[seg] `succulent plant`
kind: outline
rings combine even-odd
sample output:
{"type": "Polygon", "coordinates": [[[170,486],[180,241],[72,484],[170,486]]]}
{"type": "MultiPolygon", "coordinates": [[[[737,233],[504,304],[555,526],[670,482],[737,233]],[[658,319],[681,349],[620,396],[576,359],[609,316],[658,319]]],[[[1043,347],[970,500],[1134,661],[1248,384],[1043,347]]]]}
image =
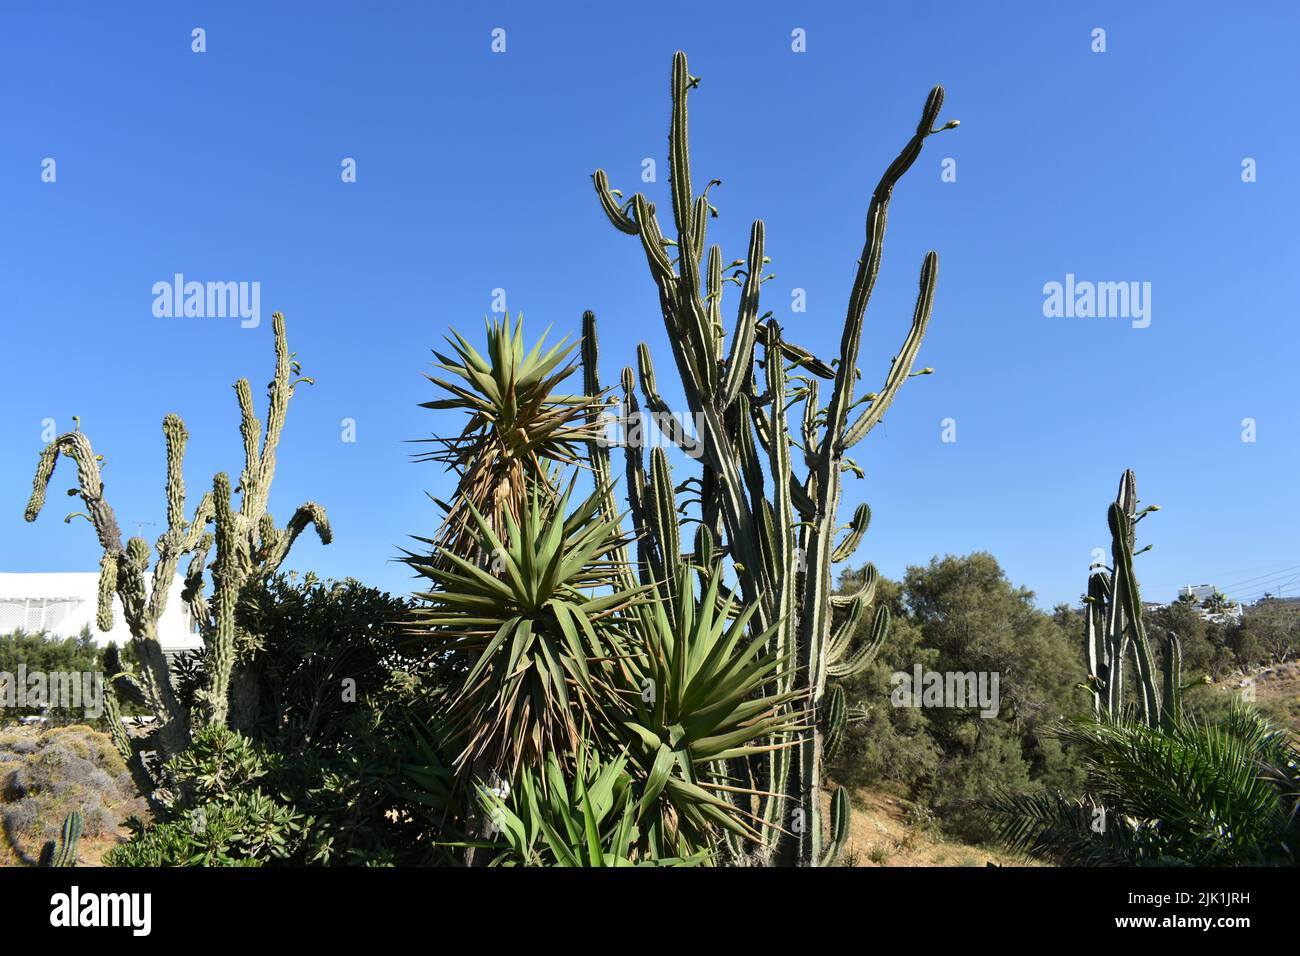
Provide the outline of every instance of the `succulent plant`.
{"type": "MultiPolygon", "coordinates": [[[[809,731],[777,730],[764,753],[730,761],[744,794],[759,793],[760,840],[729,840],[734,854],[813,866],[825,862],[821,801],[825,736],[839,731],[830,682],[856,674],[868,665],[888,632],[888,613],[876,612],[871,640],[854,647],[854,635],[873,604],[874,572],[854,596],[832,595],[832,564],[850,558],[865,533],[871,512],[862,506],[844,527],[837,517],[844,471],[861,471],[847,454],[879,423],[905,381],[915,374],[913,366],[931,315],[939,262],[935,252],[925,255],[910,329],[878,391],[856,396],[862,328],[881,260],[887,214],[894,187],[916,160],[928,136],[957,125],[955,120],[936,128],[945,95],[942,86],[931,89],[915,132],[878,182],[867,211],[866,238],[850,294],[838,357],[828,362],[788,340],[771,312],[760,313],[760,287],[768,280],[764,222],[753,222],[746,256],[725,266],[721,248],[706,243],[708,221],[716,212],[708,195],[718,180],[695,192],[688,143],[687,97],[701,79],[690,74],[684,52],[673,57],[669,161],[674,238],[664,236],[654,203],[641,193],[625,198],[599,169],[593,177],[598,200],[613,227],[639,240],[655,285],[682,392],[700,433],[693,439],[673,424],[684,420],[660,392],[648,346],[639,347],[637,368],[622,371],[623,415],[633,421],[632,433],[652,426],[699,461],[697,553],[729,557],[752,634],[770,635],[767,649],[775,659],[792,659],[794,666],[773,677],[768,691],[817,716],[809,731]],[[741,289],[736,321],[729,332],[723,322],[723,292],[728,281],[741,289]],[[789,422],[802,405],[797,438],[789,422]],[[823,382],[831,393],[825,406],[819,401],[823,382]]],[[[675,608],[674,570],[683,560],[679,501],[661,448],[652,453],[648,478],[641,443],[628,442],[625,471],[626,495],[637,543],[637,574],[675,608]]],[[[604,394],[598,372],[595,316],[585,315],[583,352],[586,391],[593,399],[604,394]]],[[[609,450],[593,440],[589,452],[600,488],[612,488],[609,450]]],[[[846,826],[847,799],[835,798],[839,810],[831,840],[846,826]]],[[[610,516],[618,513],[612,490],[604,490],[603,509],[610,516]]]]}

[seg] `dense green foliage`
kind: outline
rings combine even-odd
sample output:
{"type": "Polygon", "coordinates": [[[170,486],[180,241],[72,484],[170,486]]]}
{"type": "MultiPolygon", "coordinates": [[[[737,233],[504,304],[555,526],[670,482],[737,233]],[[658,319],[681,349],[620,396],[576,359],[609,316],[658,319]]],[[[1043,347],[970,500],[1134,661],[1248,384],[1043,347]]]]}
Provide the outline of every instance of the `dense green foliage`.
{"type": "MultiPolygon", "coordinates": [[[[1064,627],[1061,618],[1035,608],[1032,592],[1012,586],[991,554],[979,553],[964,557],[935,558],[928,566],[908,568],[902,584],[881,580],[877,597],[892,613],[891,637],[869,670],[845,686],[849,701],[863,703],[862,719],[850,723],[830,769],[837,781],[857,786],[887,787],[931,807],[947,831],[974,841],[988,837],[988,829],[975,808],[980,800],[1004,788],[1021,791],[1038,786],[1075,787],[1083,777],[1075,759],[1050,732],[1061,717],[1086,711],[1087,698],[1079,688],[1078,635],[1064,627]],[[998,672],[1001,709],[995,718],[981,717],[976,707],[892,707],[890,674],[911,671],[919,664],[925,671],[998,672]]],[[[842,579],[841,590],[852,589],[862,574],[848,573],[842,579]]]]}
{"type": "MultiPolygon", "coordinates": [[[[254,690],[233,713],[243,714],[241,730],[210,728],[197,737],[194,745],[168,763],[164,777],[172,782],[175,796],[153,826],[142,822],[132,843],[111,855],[117,865],[260,865],[269,863],[370,864],[431,862],[430,818],[418,794],[412,798],[403,772],[416,754],[408,716],[424,711],[423,657],[409,654],[402,624],[410,603],[351,581],[334,582],[278,576],[249,595],[238,617],[249,626],[239,643],[235,666],[244,672],[240,684],[254,690]]],[[[178,683],[182,696],[201,684],[202,658],[181,662],[178,683]]]]}
{"type": "Polygon", "coordinates": [[[1300,836],[1300,752],[1292,736],[1241,705],[1213,724],[1187,718],[1172,728],[1152,727],[1129,716],[1073,721],[1060,735],[1080,746],[1088,772],[1081,798],[1070,798],[1053,791],[1002,796],[990,801],[991,818],[1000,838],[1011,847],[1070,865],[1190,865],[1205,866],[1296,865],[1300,836]]]}

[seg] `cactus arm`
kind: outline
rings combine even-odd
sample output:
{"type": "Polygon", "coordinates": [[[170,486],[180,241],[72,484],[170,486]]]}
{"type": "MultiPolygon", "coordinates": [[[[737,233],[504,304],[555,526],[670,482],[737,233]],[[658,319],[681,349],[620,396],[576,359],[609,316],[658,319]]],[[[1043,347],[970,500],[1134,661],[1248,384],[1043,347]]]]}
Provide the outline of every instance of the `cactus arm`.
{"type": "Polygon", "coordinates": [[[1162,711],[1162,725],[1166,731],[1171,732],[1176,729],[1182,718],[1182,655],[1181,642],[1177,635],[1171,633],[1167,638],[1164,677],[1164,693],[1162,711]]]}
{"type": "Polygon", "coordinates": [[[721,255],[721,248],[715,244],[710,249],[707,266],[707,309],[714,360],[722,360],[722,340],[725,334],[722,315],[723,281],[721,255]]]}
{"type": "Polygon", "coordinates": [[[33,483],[33,490],[24,513],[26,522],[34,522],[42,509],[45,501],[46,490],[60,454],[70,457],[75,463],[78,473],[78,494],[95,529],[102,548],[106,551],[122,551],[121,533],[112,508],[103,496],[104,486],[98,459],[87,436],[78,430],[60,436],[42,451],[33,483]]]}
{"type": "Polygon", "coordinates": [[[842,608],[851,607],[854,602],[862,600],[869,606],[873,603],[878,582],[878,573],[873,565],[868,564],[863,575],[863,580],[858,590],[844,595],[832,595],[832,608],[842,608]]]}
{"type": "Polygon", "coordinates": [[[290,519],[282,533],[276,536],[273,546],[268,549],[260,574],[274,574],[286,558],[293,544],[299,536],[309,525],[314,526],[322,544],[327,545],[332,542],[332,530],[323,507],[314,502],[307,502],[300,506],[290,519]]]}
{"type": "Polygon", "coordinates": [[[592,177],[601,207],[614,227],[620,231],[630,235],[637,235],[639,231],[639,226],[637,222],[627,215],[617,201],[617,197],[610,188],[608,177],[604,170],[597,169],[592,177]]]}
{"type": "Polygon", "coordinates": [[[814,379],[809,381],[804,399],[804,410],[801,422],[801,434],[805,465],[810,472],[815,472],[817,467],[817,451],[820,441],[819,437],[818,414],[820,410],[819,401],[819,383],[814,379]]]}
{"type": "Polygon", "coordinates": [[[648,525],[652,572],[667,608],[669,619],[674,622],[681,622],[679,614],[683,609],[678,593],[678,583],[681,579],[681,540],[671,468],[664,447],[652,449],[648,507],[648,525]]]}
{"type": "Polygon", "coordinates": [[[847,710],[846,695],[842,685],[834,684],[828,693],[826,700],[824,724],[825,728],[825,745],[824,752],[827,758],[833,758],[838,751],[847,722],[847,710]]]}
{"type": "MultiPolygon", "coordinates": [[[[925,139],[932,133],[944,100],[944,89],[937,85],[930,92],[915,133],[881,178],[872,197],[867,214],[867,234],[849,301],[832,398],[827,411],[827,437],[838,441],[843,434],[847,415],[853,400],[853,388],[858,362],[863,322],[879,271],[889,207],[894,187],[919,156],[925,139]]],[[[929,271],[937,271],[937,254],[927,253],[926,263],[934,262],[929,271]]],[[[923,281],[927,270],[923,268],[923,281]]]]}
{"type": "Polygon", "coordinates": [[[751,375],[759,304],[761,273],[764,255],[765,229],[763,220],[757,220],[752,224],[747,261],[747,273],[740,300],[736,329],[726,363],[726,371],[720,401],[723,406],[730,405],[751,375]]]}
{"type": "Polygon", "coordinates": [[[886,607],[881,607],[876,610],[873,622],[871,635],[865,643],[859,646],[851,656],[841,661],[832,661],[827,664],[827,675],[839,680],[860,675],[876,657],[887,638],[890,622],[890,613],[886,607]]]}
{"type": "Polygon", "coordinates": [[[639,382],[646,399],[647,408],[653,413],[654,422],[658,430],[671,442],[681,448],[689,450],[693,448],[694,442],[686,435],[680,416],[676,414],[662,397],[657,387],[657,378],[648,346],[643,342],[637,345],[638,373],[639,382]]]}
{"type": "MultiPolygon", "coordinates": [[[[265,510],[276,465],[276,458],[289,403],[296,386],[290,380],[290,373],[293,365],[287,344],[284,316],[276,311],[272,316],[276,360],[274,378],[268,386],[268,410],[265,435],[257,464],[258,468],[256,473],[255,508],[246,514],[259,515],[265,510]]],[[[247,499],[247,488],[243,495],[247,499]]]]}
{"type": "Polygon", "coordinates": [[[166,447],[166,494],[168,530],[158,538],[156,545],[157,559],[153,572],[148,614],[156,622],[160,620],[165,610],[171,583],[181,557],[192,550],[200,538],[211,515],[211,495],[205,494],[196,510],[193,522],[187,523],[184,518],[185,499],[186,495],[183,474],[183,461],[188,435],[182,420],[173,413],[164,417],[163,428],[166,447]]]}
{"type": "Polygon", "coordinates": [[[826,648],[827,661],[833,664],[843,659],[858,629],[870,607],[870,601],[864,599],[865,595],[859,595],[848,606],[845,612],[834,626],[826,648]]]}
{"type": "Polygon", "coordinates": [[[775,652],[779,659],[793,650],[795,638],[795,616],[792,612],[794,602],[795,568],[792,552],[793,545],[792,510],[789,491],[791,470],[784,399],[786,386],[784,364],[779,327],[773,322],[769,327],[765,346],[767,387],[772,398],[769,423],[771,434],[768,465],[772,479],[773,546],[770,555],[770,583],[777,588],[777,600],[772,616],[773,622],[780,622],[779,632],[783,637],[775,652]]]}
{"type": "Polygon", "coordinates": [[[834,551],[832,555],[832,562],[838,563],[848,559],[857,549],[870,523],[871,513],[869,506],[863,503],[856,508],[848,529],[848,533],[834,551]]]}
{"type": "Polygon", "coordinates": [[[114,623],[112,604],[117,585],[117,575],[120,552],[104,551],[101,557],[100,575],[98,581],[97,610],[96,626],[100,631],[107,632],[112,630],[114,623]]]}
{"type": "MultiPolygon", "coordinates": [[[[207,556],[214,543],[214,536],[210,533],[204,533],[192,550],[194,554],[187,568],[182,595],[182,599],[188,607],[193,618],[204,632],[205,640],[210,629],[210,608],[204,593],[203,572],[206,568],[207,556]]],[[[211,496],[206,494],[205,498],[211,510],[211,496]]]]}
{"type": "MultiPolygon", "coordinates": [[[[605,519],[616,523],[621,537],[622,533],[622,515],[617,505],[609,449],[597,430],[601,413],[595,406],[594,400],[603,398],[605,392],[600,383],[598,360],[599,353],[595,313],[586,310],[583,316],[582,351],[582,367],[585,393],[593,402],[587,418],[589,429],[587,441],[588,459],[593,470],[594,480],[600,496],[600,507],[605,519]]],[[[619,568],[622,590],[634,590],[637,585],[636,575],[630,563],[626,543],[621,540],[611,556],[619,568]]]]}
{"type": "Polygon", "coordinates": [[[679,237],[690,236],[693,198],[688,137],[687,94],[699,83],[699,78],[690,76],[685,53],[679,50],[674,55],[671,80],[672,114],[669,142],[670,181],[674,218],[679,237]]]}
{"type": "Polygon", "coordinates": [[[850,829],[851,808],[846,788],[838,787],[832,797],[831,814],[831,840],[817,865],[827,867],[835,865],[849,837],[850,829]]]}
{"type": "Polygon", "coordinates": [[[212,567],[214,590],[213,599],[214,625],[211,639],[208,643],[209,685],[203,693],[207,725],[222,726],[228,712],[229,683],[234,661],[235,616],[238,593],[250,566],[247,537],[242,532],[242,516],[233,510],[231,501],[232,491],[228,475],[223,472],[215,475],[213,493],[215,509],[217,555],[212,567]]]}
{"type": "Polygon", "coordinates": [[[881,419],[904,382],[911,376],[912,367],[931,318],[938,267],[938,255],[932,251],[926,254],[921,271],[919,291],[911,327],[902,347],[892,363],[884,385],[867,407],[845,433],[843,445],[847,449],[857,444],[881,419]]]}
{"type": "Polygon", "coordinates": [[[1085,611],[1085,664],[1093,699],[1094,714],[1100,714],[1107,700],[1107,688],[1110,667],[1106,625],[1106,609],[1110,594],[1107,572],[1094,566],[1090,573],[1085,611]]]}
{"type": "MultiPolygon", "coordinates": [[[[261,437],[261,423],[256,413],[251,387],[247,379],[242,377],[235,382],[235,388],[240,415],[240,431],[245,457],[245,464],[238,483],[241,488],[251,488],[257,480],[261,470],[261,454],[259,445],[261,437]]],[[[250,496],[248,505],[250,512],[254,504],[250,496]]]]}

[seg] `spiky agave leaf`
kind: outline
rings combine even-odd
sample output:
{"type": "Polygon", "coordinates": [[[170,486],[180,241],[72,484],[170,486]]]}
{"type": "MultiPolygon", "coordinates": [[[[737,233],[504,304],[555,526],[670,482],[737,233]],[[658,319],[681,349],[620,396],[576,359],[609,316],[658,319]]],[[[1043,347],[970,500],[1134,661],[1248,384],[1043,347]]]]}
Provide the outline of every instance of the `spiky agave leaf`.
{"type": "Polygon", "coordinates": [[[416,460],[439,462],[458,475],[458,485],[439,531],[428,542],[436,552],[448,550],[469,558],[479,535],[469,511],[476,508],[499,536],[504,532],[504,514],[519,521],[531,488],[555,493],[552,466],[579,462],[584,443],[597,435],[601,423],[593,412],[605,404],[601,396],[556,393],[556,388],[578,368],[574,353],[578,343],[569,343],[567,337],[547,348],[545,332],[528,351],[524,345],[522,315],[513,326],[508,316],[499,321],[488,319],[486,357],[453,329],[447,339],[451,354],[435,351],[436,366],[445,376],[425,375],[447,393],[447,397],[420,404],[422,408],[463,411],[468,419],[461,433],[455,438],[434,437],[422,440],[438,447],[416,456],[416,460]]]}
{"type": "Polygon", "coordinates": [[[521,763],[539,767],[547,753],[575,751],[579,743],[579,723],[594,711],[602,673],[621,652],[618,618],[639,600],[646,588],[619,589],[619,567],[608,557],[621,543],[617,522],[599,516],[599,497],[594,493],[569,513],[572,485],[554,501],[535,490],[518,523],[507,511],[502,535],[472,503],[468,508],[482,561],[469,560],[450,550],[441,552],[442,560],[415,565],[434,587],[416,598],[426,603],[413,612],[413,629],[427,640],[430,653],[440,658],[448,687],[444,717],[460,748],[454,764],[482,777],[491,769],[512,780],[521,763]]]}
{"type": "Polygon", "coordinates": [[[714,567],[702,596],[694,598],[691,567],[680,568],[676,592],[682,597],[676,622],[661,602],[643,602],[631,610],[628,655],[619,664],[626,692],[616,699],[623,712],[610,718],[620,723],[633,769],[647,781],[640,800],[647,847],[652,854],[688,853],[711,848],[721,829],[747,839],[758,839],[761,822],[748,808],[757,791],[726,780],[721,769],[729,760],[746,758],[779,747],[795,745],[797,733],[806,729],[807,716],[796,704],[798,694],[770,692],[791,662],[765,652],[772,631],[750,636],[746,631],[756,607],[738,608],[730,595],[720,599],[721,569],[714,567]]]}
{"type": "Polygon", "coordinates": [[[566,774],[555,754],[547,754],[544,770],[527,769],[520,774],[518,786],[508,798],[482,787],[478,798],[485,814],[499,825],[503,847],[492,865],[503,866],[617,867],[640,866],[694,866],[709,861],[707,852],[683,857],[653,857],[637,852],[639,829],[637,821],[638,797],[632,776],[626,771],[627,759],[625,753],[604,762],[584,744],[572,758],[573,774],[566,774]]]}

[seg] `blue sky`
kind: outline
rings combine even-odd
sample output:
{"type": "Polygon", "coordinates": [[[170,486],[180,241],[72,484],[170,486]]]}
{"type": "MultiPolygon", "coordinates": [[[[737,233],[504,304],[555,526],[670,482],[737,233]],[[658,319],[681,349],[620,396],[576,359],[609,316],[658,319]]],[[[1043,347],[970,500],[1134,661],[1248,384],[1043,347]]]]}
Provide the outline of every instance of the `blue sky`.
{"type": "MultiPolygon", "coordinates": [[[[1045,605],[1078,597],[1094,548],[1106,545],[1105,509],[1124,467],[1136,468],[1141,496],[1164,509],[1141,526],[1155,550],[1139,559],[1146,598],[1169,598],[1178,584],[1213,581],[1246,599],[1300,572],[1296,374],[1297,147],[1294,42],[1300,19],[1294,4],[1260,3],[1213,12],[1204,4],[750,4],[743,8],[698,4],[142,3],[6,3],[0,33],[0,301],[6,386],[0,424],[0,571],[93,570],[99,557],[89,526],[63,526],[60,494],[34,527],[21,521],[45,418],[65,431],[76,414],[106,461],[106,488],[125,531],[156,537],[164,514],[161,416],[175,410],[192,433],[186,469],[192,495],[242,460],[233,380],[248,375],[260,400],[272,366],[270,311],[286,313],[291,345],[318,384],[300,389],[291,407],[271,506],[281,520],[307,498],[325,504],[337,532],[331,547],[301,538],[289,564],[406,592],[411,580],[392,560],[409,535],[431,532],[437,517],[425,494],[450,490],[436,466],[411,464],[412,440],[456,424],[416,405],[435,396],[421,374],[449,324],[477,336],[496,287],[530,327],[577,334],[582,309],[598,312],[606,380],[647,340],[666,379],[672,362],[638,243],[612,230],[598,209],[588,176],[598,166],[629,193],[643,187],[667,209],[666,142],[670,55],[682,47],[703,83],[690,99],[695,180],[722,179],[711,235],[729,259],[743,255],[751,219],[764,218],[774,278],[763,296],[791,339],[829,358],[837,347],[871,188],[912,130],[929,86],[943,82],[958,129],[934,138],[898,189],[861,357],[865,384],[880,380],[906,330],[923,252],[935,247],[942,260],[934,318],[919,360],[937,374],[913,380],[856,455],[868,478],[847,483],[845,510],[866,499],[875,517],[860,554],[891,576],[934,555],[987,549],[1045,605]],[[261,326],[243,329],[235,318],[156,318],[151,287],[179,272],[192,280],[261,282],[261,326]],[[1140,329],[1124,318],[1045,318],[1043,286],[1070,273],[1081,280],[1150,282],[1151,325],[1140,329]],[[659,162],[658,183],[640,184],[643,157],[659,162]],[[340,181],[342,158],[357,160],[357,182],[340,181]],[[792,288],[806,289],[807,313],[792,313],[792,288]],[[192,28],[206,29],[207,52],[192,53],[192,28]],[[943,419],[956,420],[957,442],[940,441],[943,419]],[[956,159],[957,181],[940,181],[943,159],[956,159]],[[356,442],[341,441],[342,419],[356,419],[356,442]],[[1106,29],[1106,52],[1090,51],[1095,27],[1106,29]],[[806,30],[807,52],[791,51],[793,29],[806,30]],[[506,30],[506,53],[489,49],[496,27],[506,30]],[[1257,182],[1242,182],[1244,158],[1256,160],[1257,182]],[[41,181],[44,158],[56,160],[56,182],[41,181]],[[1256,441],[1242,442],[1244,418],[1255,419],[1256,441]]],[[[53,489],[71,487],[72,471],[59,469],[53,489]]]]}

